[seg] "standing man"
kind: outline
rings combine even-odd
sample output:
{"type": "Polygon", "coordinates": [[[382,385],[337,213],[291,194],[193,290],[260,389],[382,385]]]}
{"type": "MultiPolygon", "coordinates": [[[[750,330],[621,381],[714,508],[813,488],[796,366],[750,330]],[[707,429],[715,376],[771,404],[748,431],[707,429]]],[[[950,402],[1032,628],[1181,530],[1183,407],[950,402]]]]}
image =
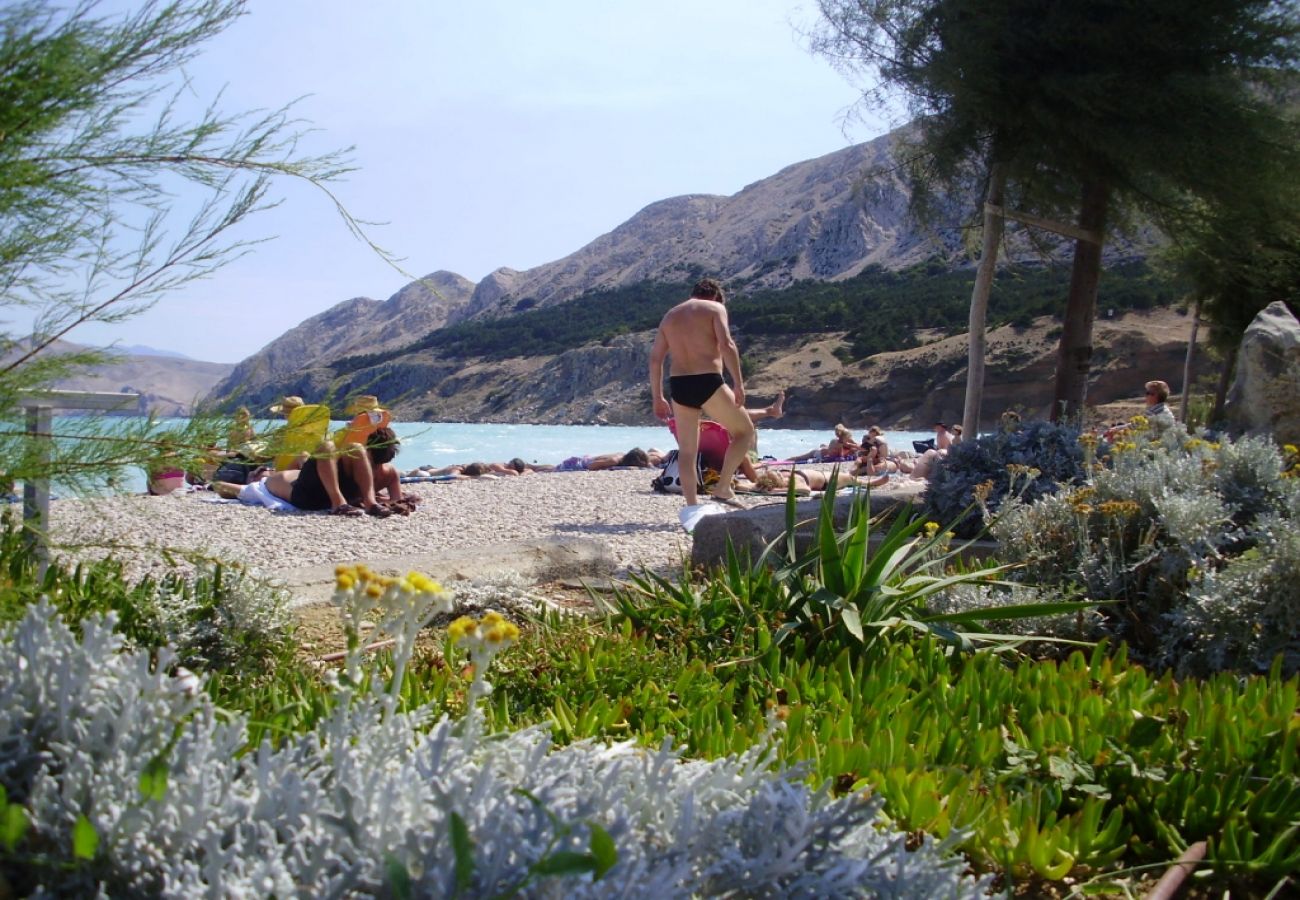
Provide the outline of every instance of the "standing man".
{"type": "Polygon", "coordinates": [[[717,280],[708,277],[694,285],[690,298],[669,310],[660,323],[650,356],[650,383],[655,415],[662,420],[675,417],[683,495],[688,506],[697,505],[697,462],[700,420],[702,411],[725,428],[731,437],[712,498],[724,503],[735,503],[731,483],[738,466],[745,458],[754,436],[754,426],[744,407],[745,396],[738,349],[730,333],[723,289],[717,280]],[[663,369],[665,357],[671,357],[670,373],[671,408],[663,394],[663,369]],[[734,389],[726,385],[723,377],[724,366],[731,373],[734,389]]]}

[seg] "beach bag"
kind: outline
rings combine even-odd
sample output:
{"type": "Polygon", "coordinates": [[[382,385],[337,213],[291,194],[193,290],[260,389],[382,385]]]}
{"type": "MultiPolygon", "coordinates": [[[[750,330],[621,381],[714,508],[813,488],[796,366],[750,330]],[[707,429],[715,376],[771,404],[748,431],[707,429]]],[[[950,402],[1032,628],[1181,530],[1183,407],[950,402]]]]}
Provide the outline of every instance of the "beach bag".
{"type": "MultiPolygon", "coordinates": [[[[651,486],[656,492],[679,494],[683,493],[680,477],[680,466],[677,450],[671,450],[665,458],[659,474],[652,479],[651,486]]],[[[709,485],[717,482],[719,476],[717,472],[704,466],[697,455],[697,485],[700,493],[707,493],[709,485]]]]}

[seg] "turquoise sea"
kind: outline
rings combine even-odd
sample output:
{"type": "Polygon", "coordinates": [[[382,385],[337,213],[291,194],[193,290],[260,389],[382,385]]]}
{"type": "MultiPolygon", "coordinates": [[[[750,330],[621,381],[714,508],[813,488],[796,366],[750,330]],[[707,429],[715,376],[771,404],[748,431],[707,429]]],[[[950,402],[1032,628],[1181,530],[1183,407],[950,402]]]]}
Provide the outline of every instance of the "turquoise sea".
{"type": "MultiPolygon", "coordinates": [[[[670,449],[676,446],[672,435],[665,426],[636,427],[624,426],[439,423],[393,423],[402,445],[396,463],[404,471],[423,465],[441,466],[476,461],[505,461],[518,456],[529,463],[557,464],[569,457],[628,451],[632,447],[670,449]]],[[[834,436],[830,429],[804,430],[759,427],[759,454],[779,459],[802,454],[824,444],[834,436]]],[[[931,432],[888,432],[885,437],[891,449],[911,449],[911,441],[933,437],[931,432]]],[[[142,472],[125,484],[127,491],[143,492],[145,480],[142,472]]],[[[264,420],[253,423],[259,432],[275,428],[281,420],[264,420]]],[[[334,427],[342,427],[345,422],[337,422],[334,427]]],[[[862,429],[854,432],[860,439],[862,429]]]]}

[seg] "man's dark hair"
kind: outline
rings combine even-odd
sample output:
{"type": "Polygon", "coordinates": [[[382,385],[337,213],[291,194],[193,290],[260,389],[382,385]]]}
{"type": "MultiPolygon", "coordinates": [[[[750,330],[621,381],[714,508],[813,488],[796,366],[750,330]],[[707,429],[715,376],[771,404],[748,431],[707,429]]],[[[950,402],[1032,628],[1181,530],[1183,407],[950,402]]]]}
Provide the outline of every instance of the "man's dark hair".
{"type": "Polygon", "coordinates": [[[619,466],[644,468],[650,466],[648,455],[645,451],[640,448],[633,448],[624,455],[618,464],[619,466]]]}
{"type": "Polygon", "coordinates": [[[401,443],[393,430],[388,427],[379,427],[366,438],[366,444],[372,463],[378,465],[391,462],[397,454],[401,443]]]}
{"type": "Polygon", "coordinates": [[[715,278],[703,278],[696,283],[692,289],[691,298],[714,300],[721,303],[725,303],[725,295],[721,283],[715,278]]]}
{"type": "Polygon", "coordinates": [[[506,464],[515,471],[521,474],[523,473],[527,467],[527,463],[520,458],[517,457],[512,459],[506,464]]]}

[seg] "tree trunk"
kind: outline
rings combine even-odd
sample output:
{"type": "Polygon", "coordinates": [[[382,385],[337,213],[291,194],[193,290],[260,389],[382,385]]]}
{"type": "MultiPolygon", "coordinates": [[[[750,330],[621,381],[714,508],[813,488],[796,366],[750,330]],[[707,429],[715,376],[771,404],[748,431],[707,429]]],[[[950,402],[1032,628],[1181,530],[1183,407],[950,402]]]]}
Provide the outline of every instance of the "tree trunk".
{"type": "Polygon", "coordinates": [[[1005,222],[1003,216],[991,210],[989,206],[1002,207],[1008,166],[1002,162],[993,162],[989,175],[989,189],[983,213],[982,249],[976,278],[972,293],[969,317],[967,384],[962,422],[963,436],[973,441],[979,433],[985,373],[987,307],[993,281],[1005,222]]]}
{"type": "Polygon", "coordinates": [[[1217,424],[1223,422],[1226,403],[1226,398],[1234,372],[1238,354],[1239,344],[1234,344],[1226,351],[1220,372],[1220,376],[1216,389],[1213,408],[1206,424],[1217,424]]]}
{"type": "Polygon", "coordinates": [[[1189,421],[1190,401],[1195,351],[1198,336],[1201,302],[1199,297],[1195,300],[1192,312],[1192,322],[1183,369],[1181,415],[1180,420],[1186,425],[1189,421]]]}
{"type": "MultiPolygon", "coordinates": [[[[1092,354],[1092,330],[1095,313],[1097,291],[1101,273],[1102,244],[1077,238],[1075,244],[1070,288],[1059,347],[1053,404],[1050,415],[1052,421],[1076,422],[1082,417],[1092,354]]],[[[1103,233],[1110,191],[1107,185],[1099,180],[1090,180],[1083,185],[1079,221],[1080,228],[1099,235],[1103,233]]]]}

